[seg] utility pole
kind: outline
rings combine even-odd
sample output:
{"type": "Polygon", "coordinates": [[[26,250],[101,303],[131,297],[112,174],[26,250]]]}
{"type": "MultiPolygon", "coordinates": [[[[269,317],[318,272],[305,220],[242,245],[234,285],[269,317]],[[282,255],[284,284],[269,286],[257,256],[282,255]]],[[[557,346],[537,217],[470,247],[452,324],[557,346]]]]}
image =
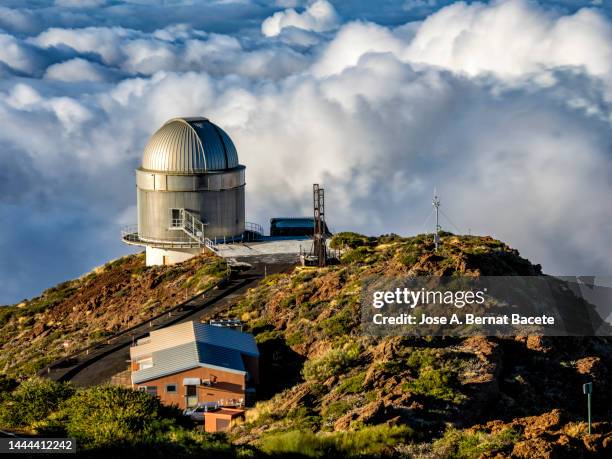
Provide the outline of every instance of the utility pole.
{"type": "Polygon", "coordinates": [[[440,240],[439,234],[441,229],[439,222],[439,208],[441,204],[437,192],[434,188],[434,196],[432,204],[434,208],[435,212],[436,224],[434,237],[435,251],[437,252],[440,240]]]}
{"type": "Polygon", "coordinates": [[[313,196],[314,218],[314,240],[313,244],[314,254],[317,258],[319,267],[323,267],[326,266],[327,257],[326,248],[326,233],[325,214],[324,193],[324,189],[319,186],[319,184],[313,184],[313,196]]]}

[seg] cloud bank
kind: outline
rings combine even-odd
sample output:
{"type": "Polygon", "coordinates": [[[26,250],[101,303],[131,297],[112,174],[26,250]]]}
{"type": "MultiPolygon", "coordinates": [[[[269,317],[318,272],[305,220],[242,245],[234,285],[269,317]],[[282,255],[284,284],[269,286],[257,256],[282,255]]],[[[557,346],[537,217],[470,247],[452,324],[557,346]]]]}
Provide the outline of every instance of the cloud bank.
{"type": "MultiPolygon", "coordinates": [[[[0,251],[0,303],[14,302],[129,251],[119,240],[119,228],[136,220],[133,171],[149,136],[169,117],[202,114],[224,127],[236,142],[241,162],[247,166],[247,218],[265,225],[272,216],[310,214],[310,186],[317,181],[326,187],[329,225],[335,230],[407,234],[425,231],[433,187],[439,188],[444,212],[454,221],[442,223],[447,230],[499,236],[552,274],[610,274],[612,263],[603,248],[612,246],[612,211],[603,201],[612,191],[612,110],[612,22],[606,7],[594,7],[590,1],[540,4],[520,0],[485,3],[425,2],[412,8],[384,2],[364,20],[346,14],[348,2],[285,3],[278,5],[219,3],[206,6],[217,17],[214,30],[204,18],[185,22],[190,6],[181,4],[159,25],[161,6],[137,17],[122,14],[139,9],[139,4],[114,2],[74,6],[25,7],[18,4],[0,10],[0,160],[0,251]],[[406,12],[422,11],[422,17],[406,19],[406,12]],[[55,10],[54,21],[44,21],[55,10]]],[[[367,8],[358,1],[350,11],[367,8]]]]}

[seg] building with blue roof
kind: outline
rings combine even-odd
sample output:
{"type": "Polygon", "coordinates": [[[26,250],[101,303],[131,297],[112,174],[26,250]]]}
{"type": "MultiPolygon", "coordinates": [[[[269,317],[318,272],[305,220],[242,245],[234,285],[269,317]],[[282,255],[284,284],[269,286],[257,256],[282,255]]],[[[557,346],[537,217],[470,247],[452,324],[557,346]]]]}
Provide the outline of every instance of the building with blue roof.
{"type": "Polygon", "coordinates": [[[258,364],[259,352],[253,335],[225,327],[195,322],[186,322],[151,332],[148,337],[138,340],[130,350],[132,384],[135,389],[145,391],[160,398],[163,403],[184,408],[206,403],[216,403],[222,406],[243,406],[254,397],[254,387],[259,381],[258,364]]]}

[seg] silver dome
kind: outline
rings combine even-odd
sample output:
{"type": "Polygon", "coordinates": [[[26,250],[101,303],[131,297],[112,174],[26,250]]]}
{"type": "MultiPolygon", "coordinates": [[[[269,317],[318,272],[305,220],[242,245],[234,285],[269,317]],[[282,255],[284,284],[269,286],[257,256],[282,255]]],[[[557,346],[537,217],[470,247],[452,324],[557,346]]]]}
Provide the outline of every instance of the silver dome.
{"type": "Polygon", "coordinates": [[[177,173],[198,173],[231,169],[239,166],[237,151],[231,139],[222,129],[203,117],[195,117],[191,118],[175,118],[168,121],[152,136],[144,150],[142,165],[142,169],[154,171],[177,173]]]}

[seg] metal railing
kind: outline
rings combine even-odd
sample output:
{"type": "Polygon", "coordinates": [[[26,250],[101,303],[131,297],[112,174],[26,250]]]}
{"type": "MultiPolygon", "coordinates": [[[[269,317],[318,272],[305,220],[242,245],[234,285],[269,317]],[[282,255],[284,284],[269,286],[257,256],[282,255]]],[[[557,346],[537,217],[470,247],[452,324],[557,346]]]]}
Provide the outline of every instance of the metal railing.
{"type": "Polygon", "coordinates": [[[249,222],[245,222],[245,231],[249,231],[263,235],[263,231],[264,231],[262,226],[256,223],[249,222]]]}
{"type": "Polygon", "coordinates": [[[184,209],[180,209],[179,218],[174,218],[170,220],[169,230],[177,231],[181,231],[188,236],[191,242],[182,237],[157,239],[140,236],[138,225],[130,225],[126,226],[121,229],[121,237],[125,242],[137,245],[150,245],[165,247],[206,247],[215,252],[219,249],[218,244],[224,244],[230,242],[253,241],[262,240],[264,230],[262,226],[256,223],[249,222],[245,222],[245,232],[240,236],[229,238],[224,237],[220,238],[215,237],[213,241],[205,235],[207,223],[203,223],[196,215],[184,209]],[[246,233],[250,233],[249,237],[245,239],[246,233]]]}
{"type": "Polygon", "coordinates": [[[180,209],[180,215],[181,225],[176,229],[180,229],[195,241],[213,251],[217,251],[217,244],[205,236],[205,227],[207,224],[202,222],[192,213],[184,209],[180,209]]]}
{"type": "Polygon", "coordinates": [[[143,237],[139,234],[137,225],[130,225],[121,229],[121,236],[124,242],[134,245],[149,245],[166,248],[188,248],[201,247],[202,244],[191,239],[179,236],[175,237],[166,237],[162,239],[143,237]]]}
{"type": "Polygon", "coordinates": [[[138,225],[130,225],[123,227],[121,230],[121,235],[122,239],[128,242],[131,242],[138,243],[140,240],[138,232],[138,225]]]}

